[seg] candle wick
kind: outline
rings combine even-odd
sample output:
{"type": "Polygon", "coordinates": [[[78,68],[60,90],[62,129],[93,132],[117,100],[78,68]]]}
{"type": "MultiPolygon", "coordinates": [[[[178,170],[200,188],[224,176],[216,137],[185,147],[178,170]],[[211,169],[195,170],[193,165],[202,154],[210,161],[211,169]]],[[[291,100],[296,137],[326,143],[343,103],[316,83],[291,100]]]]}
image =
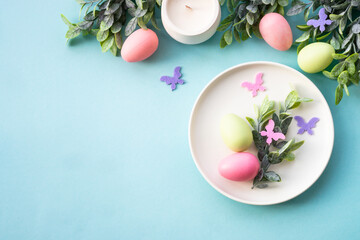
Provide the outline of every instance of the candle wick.
{"type": "Polygon", "coordinates": [[[185,6],[186,8],[191,9],[192,9],[190,6],[186,5],[185,6]]]}

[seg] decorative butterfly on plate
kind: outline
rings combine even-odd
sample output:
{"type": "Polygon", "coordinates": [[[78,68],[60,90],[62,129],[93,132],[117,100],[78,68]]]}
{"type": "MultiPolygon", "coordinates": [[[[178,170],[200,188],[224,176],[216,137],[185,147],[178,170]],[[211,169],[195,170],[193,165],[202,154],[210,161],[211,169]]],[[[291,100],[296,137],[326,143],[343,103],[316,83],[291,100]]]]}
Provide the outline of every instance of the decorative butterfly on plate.
{"type": "Polygon", "coordinates": [[[321,119],[315,117],[311,118],[307,124],[304,119],[300,116],[295,116],[294,118],[297,122],[297,126],[300,127],[300,128],[297,133],[299,134],[303,134],[305,131],[309,133],[311,135],[315,134],[314,133],[312,129],[316,127],[316,123],[321,119]]]}
{"type": "Polygon", "coordinates": [[[256,75],[255,82],[256,83],[244,82],[243,82],[241,86],[246,88],[250,91],[252,91],[252,95],[253,97],[257,96],[259,90],[260,91],[265,91],[266,89],[263,85],[262,87],[263,81],[262,79],[263,73],[259,73],[256,75]]]}
{"type": "Polygon", "coordinates": [[[262,131],[260,132],[261,136],[267,136],[267,138],[266,142],[269,146],[271,144],[273,140],[276,141],[278,141],[280,139],[284,140],[285,139],[285,135],[283,133],[279,132],[274,132],[275,123],[274,122],[271,118],[269,121],[269,122],[266,127],[265,126],[266,131],[262,131]]]}

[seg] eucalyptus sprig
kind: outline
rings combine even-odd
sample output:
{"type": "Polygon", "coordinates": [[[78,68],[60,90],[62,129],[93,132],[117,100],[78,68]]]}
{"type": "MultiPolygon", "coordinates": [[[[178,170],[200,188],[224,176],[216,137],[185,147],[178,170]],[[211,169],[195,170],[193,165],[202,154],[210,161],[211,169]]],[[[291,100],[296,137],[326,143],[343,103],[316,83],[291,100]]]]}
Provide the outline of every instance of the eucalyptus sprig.
{"type": "Polygon", "coordinates": [[[284,7],[288,5],[288,0],[220,0],[220,4],[224,5],[226,1],[227,8],[230,14],[223,20],[217,30],[220,31],[225,31],[220,41],[220,47],[223,48],[229,45],[233,42],[233,37],[238,42],[244,41],[252,37],[252,34],[259,38],[263,38],[262,37],[259,31],[259,23],[262,17],[267,13],[276,12],[284,15],[284,7]]]}
{"type": "MultiPolygon", "coordinates": [[[[298,54],[302,48],[313,42],[321,41],[330,43],[334,48],[337,53],[332,56],[335,60],[339,61],[330,72],[324,70],[323,74],[330,79],[335,79],[339,82],[335,92],[335,105],[339,104],[343,96],[344,91],[349,96],[348,86],[352,84],[358,85],[360,77],[359,75],[360,69],[359,53],[360,49],[360,0],[342,0],[338,1],[330,0],[326,1],[322,0],[311,0],[306,3],[299,0],[294,0],[291,7],[287,13],[290,16],[299,14],[304,11],[304,18],[307,22],[310,12],[311,11],[315,11],[320,8],[324,8],[326,13],[333,22],[331,25],[325,26],[325,30],[322,34],[318,29],[313,26],[303,25],[298,25],[297,28],[304,32],[295,42],[298,46],[298,54]]],[[[318,15],[314,14],[313,19],[318,19],[318,15]]]]}
{"type": "Polygon", "coordinates": [[[84,20],[77,23],[72,23],[63,15],[61,15],[63,21],[69,28],[65,36],[69,40],[77,37],[81,34],[86,35],[90,34],[95,35],[101,46],[103,52],[110,51],[115,57],[122,46],[122,35],[128,36],[135,30],[137,26],[147,30],[147,25],[150,21],[155,29],[159,29],[155,17],[155,8],[161,6],[162,0],[137,0],[134,2],[131,0],[76,0],[81,5],[80,12],[80,17],[84,20]],[[84,8],[86,9],[84,14],[82,14],[84,8]]]}
{"type": "Polygon", "coordinates": [[[269,171],[269,167],[273,164],[278,164],[285,160],[287,161],[291,161],[295,160],[295,155],[293,152],[298,149],[303,145],[304,141],[295,142],[295,139],[274,141],[269,145],[266,141],[266,137],[261,136],[260,132],[263,131],[271,118],[275,122],[274,132],[278,132],[283,134],[286,136],[289,127],[293,119],[289,110],[297,108],[304,102],[311,102],[313,99],[305,98],[300,98],[296,90],[292,90],[288,95],[284,103],[279,103],[278,109],[276,109],[275,102],[269,100],[267,96],[263,101],[260,107],[255,105],[256,121],[253,118],[245,117],[253,129],[252,132],[255,145],[258,151],[258,158],[261,163],[259,171],[253,182],[253,187],[262,188],[266,188],[269,182],[281,182],[281,177],[273,171],[269,171]]]}

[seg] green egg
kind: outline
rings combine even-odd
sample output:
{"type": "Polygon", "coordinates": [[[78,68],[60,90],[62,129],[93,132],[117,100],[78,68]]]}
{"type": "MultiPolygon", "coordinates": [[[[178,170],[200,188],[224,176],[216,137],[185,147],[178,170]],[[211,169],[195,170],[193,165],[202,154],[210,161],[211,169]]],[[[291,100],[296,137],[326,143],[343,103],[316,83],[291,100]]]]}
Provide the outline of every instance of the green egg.
{"type": "Polygon", "coordinates": [[[234,114],[227,114],[222,118],[220,126],[221,134],[223,140],[228,147],[232,150],[236,152],[244,151],[249,148],[253,141],[252,132],[247,122],[238,116],[234,114]]]}
{"type": "Polygon", "coordinates": [[[329,66],[333,60],[332,54],[336,52],[335,51],[334,49],[330,44],[321,42],[316,42],[318,43],[313,43],[308,45],[301,50],[298,55],[298,64],[300,68],[304,71],[308,73],[315,73],[319,72],[323,70],[329,66]]]}

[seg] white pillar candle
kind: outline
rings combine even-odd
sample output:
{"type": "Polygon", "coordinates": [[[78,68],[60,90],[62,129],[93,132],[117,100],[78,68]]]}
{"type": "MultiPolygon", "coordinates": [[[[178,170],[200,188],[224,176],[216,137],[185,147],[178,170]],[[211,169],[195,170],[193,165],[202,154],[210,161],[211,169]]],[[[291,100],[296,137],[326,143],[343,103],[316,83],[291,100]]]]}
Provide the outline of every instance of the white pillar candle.
{"type": "Polygon", "coordinates": [[[221,19],[221,12],[218,0],[163,0],[161,12],[162,21],[165,29],[169,34],[172,37],[179,42],[187,44],[195,44],[203,42],[209,39],[216,31],[221,19]]]}

